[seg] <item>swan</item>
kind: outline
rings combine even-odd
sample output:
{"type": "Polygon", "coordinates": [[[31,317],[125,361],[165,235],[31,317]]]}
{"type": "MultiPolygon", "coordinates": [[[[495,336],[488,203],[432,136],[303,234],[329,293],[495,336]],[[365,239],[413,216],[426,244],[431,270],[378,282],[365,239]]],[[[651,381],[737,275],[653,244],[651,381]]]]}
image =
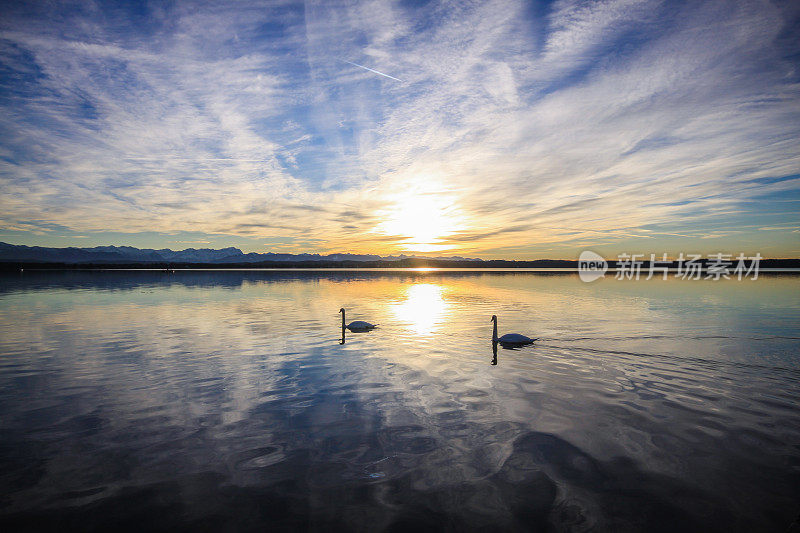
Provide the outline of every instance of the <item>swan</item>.
{"type": "Polygon", "coordinates": [[[342,315],[342,329],[346,328],[353,332],[359,332],[370,331],[378,326],[364,321],[354,321],[349,324],[345,325],[345,309],[341,307],[339,311],[342,315]]]}
{"type": "Polygon", "coordinates": [[[503,347],[510,346],[521,346],[531,344],[539,338],[531,338],[520,334],[514,333],[505,334],[498,338],[497,327],[497,316],[493,314],[490,321],[493,322],[493,333],[492,338],[493,342],[500,343],[503,347]]]}

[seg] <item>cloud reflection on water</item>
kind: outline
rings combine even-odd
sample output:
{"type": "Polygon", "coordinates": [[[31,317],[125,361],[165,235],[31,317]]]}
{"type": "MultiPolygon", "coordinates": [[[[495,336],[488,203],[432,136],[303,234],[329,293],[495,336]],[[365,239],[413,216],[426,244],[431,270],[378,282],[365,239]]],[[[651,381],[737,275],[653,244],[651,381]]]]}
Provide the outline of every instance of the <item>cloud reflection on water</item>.
{"type": "Polygon", "coordinates": [[[28,480],[8,487],[8,509],[39,511],[55,500],[84,506],[77,494],[96,492],[95,501],[112,506],[116,487],[159,495],[191,493],[193,502],[185,503],[199,519],[242,511],[255,493],[283,502],[288,517],[299,508],[324,523],[353,526],[355,517],[374,514],[385,527],[414,517],[429,525],[444,517],[457,524],[515,526],[551,523],[561,527],[634,528],[668,510],[688,525],[778,523],[770,508],[784,509],[793,478],[786,466],[800,464],[800,456],[787,444],[800,438],[800,423],[793,401],[798,391],[796,278],[765,278],[757,283],[580,283],[576,276],[511,273],[218,273],[187,272],[164,278],[131,273],[74,275],[66,284],[60,276],[17,276],[0,291],[0,400],[4,446],[12,451],[8,479],[28,480]],[[535,347],[503,352],[492,367],[490,315],[497,313],[505,330],[531,331],[544,338],[535,347]],[[380,329],[339,342],[341,306],[353,318],[381,323],[380,329]],[[242,493],[227,512],[214,505],[229,486],[242,493]],[[526,513],[522,500],[538,502],[535,513],[526,513]]]}

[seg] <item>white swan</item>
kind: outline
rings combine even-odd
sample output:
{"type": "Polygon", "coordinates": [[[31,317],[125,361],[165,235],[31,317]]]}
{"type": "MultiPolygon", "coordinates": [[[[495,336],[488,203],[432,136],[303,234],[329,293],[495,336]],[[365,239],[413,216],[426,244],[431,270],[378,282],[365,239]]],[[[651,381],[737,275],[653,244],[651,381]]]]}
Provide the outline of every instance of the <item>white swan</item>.
{"type": "Polygon", "coordinates": [[[514,333],[505,334],[498,338],[497,323],[497,318],[495,314],[491,318],[491,322],[493,322],[493,330],[492,341],[498,343],[504,346],[521,346],[531,344],[539,338],[531,338],[520,334],[514,333]]]}
{"type": "Polygon", "coordinates": [[[370,331],[378,326],[364,321],[354,321],[349,324],[345,325],[345,309],[341,307],[339,311],[342,315],[342,329],[346,328],[353,332],[359,332],[370,331]]]}

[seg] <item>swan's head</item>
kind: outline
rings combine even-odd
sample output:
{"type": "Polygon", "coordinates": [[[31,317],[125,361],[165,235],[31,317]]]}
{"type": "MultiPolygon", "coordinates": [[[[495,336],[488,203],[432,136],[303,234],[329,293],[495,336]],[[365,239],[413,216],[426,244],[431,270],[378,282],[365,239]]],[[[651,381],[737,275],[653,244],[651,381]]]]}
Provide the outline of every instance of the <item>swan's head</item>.
{"type": "Polygon", "coordinates": [[[496,315],[492,315],[491,320],[490,318],[490,322],[496,322],[497,320],[497,319],[496,315]]]}
{"type": "Polygon", "coordinates": [[[345,311],[345,309],[344,308],[340,308],[339,312],[342,313],[346,312],[345,311]]]}

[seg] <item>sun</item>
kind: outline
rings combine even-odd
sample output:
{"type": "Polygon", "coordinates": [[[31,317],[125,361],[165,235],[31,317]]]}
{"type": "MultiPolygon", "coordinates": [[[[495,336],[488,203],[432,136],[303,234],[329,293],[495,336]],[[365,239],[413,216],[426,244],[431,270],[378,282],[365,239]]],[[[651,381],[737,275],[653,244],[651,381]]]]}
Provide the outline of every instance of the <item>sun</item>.
{"type": "Polygon", "coordinates": [[[401,248],[408,251],[429,252],[448,250],[454,248],[454,245],[446,242],[446,238],[458,230],[461,226],[461,218],[453,201],[449,199],[444,195],[431,193],[411,194],[396,199],[392,206],[384,211],[381,215],[383,222],[376,228],[379,232],[389,236],[404,238],[401,248]]]}

